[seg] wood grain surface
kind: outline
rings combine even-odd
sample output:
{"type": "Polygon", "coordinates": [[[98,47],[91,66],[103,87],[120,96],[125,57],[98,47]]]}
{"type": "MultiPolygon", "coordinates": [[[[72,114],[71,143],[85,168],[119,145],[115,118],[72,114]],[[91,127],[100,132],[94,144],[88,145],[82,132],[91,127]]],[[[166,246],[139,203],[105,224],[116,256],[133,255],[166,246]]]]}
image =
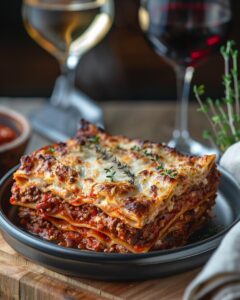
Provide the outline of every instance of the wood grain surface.
{"type": "MultiPolygon", "coordinates": [[[[166,300],[180,300],[187,285],[196,275],[200,269],[177,275],[159,279],[140,282],[117,283],[109,282],[96,281],[65,276],[48,270],[29,261],[16,253],[3,239],[0,234],[0,300],[24,299],[31,300],[35,299],[46,300],[59,300],[63,299],[73,300],[82,299],[90,300],[94,299],[129,300],[153,300],[157,299],[166,300]]],[[[103,104],[103,108],[105,115],[106,128],[113,134],[122,134],[132,137],[137,137],[157,141],[166,141],[170,138],[174,122],[174,104],[149,102],[131,103],[111,102],[103,104]]],[[[9,106],[27,115],[31,110],[39,108],[43,100],[39,99],[0,99],[0,105],[4,105],[9,106]]],[[[196,112],[195,106],[191,106],[190,121],[191,134],[195,138],[201,139],[201,132],[204,128],[206,124],[205,119],[196,112]]],[[[30,142],[27,152],[30,152],[50,142],[34,133],[30,142]]]]}

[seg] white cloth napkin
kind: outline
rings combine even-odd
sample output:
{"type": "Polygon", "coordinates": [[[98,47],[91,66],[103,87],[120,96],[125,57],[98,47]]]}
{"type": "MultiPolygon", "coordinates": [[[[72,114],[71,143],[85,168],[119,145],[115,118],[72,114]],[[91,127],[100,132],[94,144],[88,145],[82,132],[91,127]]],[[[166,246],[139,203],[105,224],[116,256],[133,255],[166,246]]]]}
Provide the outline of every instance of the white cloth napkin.
{"type": "Polygon", "coordinates": [[[227,149],[225,153],[223,155],[220,161],[220,165],[233,175],[240,185],[240,142],[239,142],[237,143],[236,143],[227,149]]]}
{"type": "Polygon", "coordinates": [[[231,300],[240,299],[240,223],[237,223],[230,231],[222,241],[221,244],[217,250],[213,255],[200,274],[192,282],[188,287],[186,291],[184,296],[184,300],[207,300],[211,299],[216,300],[231,300]]]}
{"type": "MultiPolygon", "coordinates": [[[[186,290],[183,299],[186,300],[240,300],[240,221],[232,228],[222,241],[220,245],[201,272],[190,284],[186,290]]],[[[219,164],[232,174],[237,180],[240,185],[240,143],[236,143],[225,152],[219,164]]]]}

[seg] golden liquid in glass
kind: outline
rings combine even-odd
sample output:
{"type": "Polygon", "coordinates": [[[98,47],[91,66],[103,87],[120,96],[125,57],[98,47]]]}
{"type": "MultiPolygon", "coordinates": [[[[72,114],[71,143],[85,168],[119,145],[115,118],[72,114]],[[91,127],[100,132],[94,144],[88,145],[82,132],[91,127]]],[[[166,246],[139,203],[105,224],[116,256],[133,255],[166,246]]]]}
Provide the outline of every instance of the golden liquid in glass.
{"type": "Polygon", "coordinates": [[[41,46],[63,63],[69,55],[80,56],[98,43],[106,34],[109,30],[112,24],[113,13],[111,0],[81,1],[54,0],[56,1],[32,0],[25,0],[23,7],[23,18],[25,26],[30,36],[41,46]]]}

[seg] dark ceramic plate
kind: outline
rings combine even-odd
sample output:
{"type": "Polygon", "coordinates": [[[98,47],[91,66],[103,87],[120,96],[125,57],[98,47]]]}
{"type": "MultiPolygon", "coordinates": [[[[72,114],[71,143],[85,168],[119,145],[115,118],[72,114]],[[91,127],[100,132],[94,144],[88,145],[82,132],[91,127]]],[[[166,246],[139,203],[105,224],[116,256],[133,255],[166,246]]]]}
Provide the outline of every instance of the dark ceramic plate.
{"type": "Polygon", "coordinates": [[[16,168],[8,172],[0,183],[0,226],[4,239],[18,252],[29,259],[48,268],[64,274],[96,279],[117,281],[128,280],[141,280],[163,276],[181,272],[203,265],[219,244],[221,240],[230,228],[239,220],[240,214],[240,190],[237,184],[228,173],[221,169],[222,176],[215,207],[214,208],[214,216],[210,224],[200,233],[196,234],[188,245],[170,250],[158,251],[142,254],[111,254],[88,252],[59,246],[32,235],[17,227],[17,221],[16,208],[9,205],[10,190],[12,183],[12,175],[16,168]]]}

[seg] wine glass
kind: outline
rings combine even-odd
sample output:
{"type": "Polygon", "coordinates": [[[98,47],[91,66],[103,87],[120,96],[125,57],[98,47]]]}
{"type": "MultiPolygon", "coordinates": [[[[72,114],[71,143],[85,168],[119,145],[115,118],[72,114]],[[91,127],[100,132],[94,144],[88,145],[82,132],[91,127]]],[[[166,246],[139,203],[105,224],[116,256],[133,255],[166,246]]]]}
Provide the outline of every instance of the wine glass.
{"type": "Polygon", "coordinates": [[[42,47],[55,57],[58,61],[61,67],[62,75],[56,81],[49,104],[32,117],[33,123],[38,130],[53,139],[64,139],[74,133],[76,125],[76,119],[85,114],[93,115],[99,112],[95,104],[89,99],[83,97],[79,90],[78,97],[74,94],[75,69],[82,55],[99,43],[107,33],[111,27],[114,15],[113,0],[23,0],[23,4],[22,11],[24,24],[29,35],[42,47]],[[86,111],[81,112],[82,108],[86,111]]]}
{"type": "Polygon", "coordinates": [[[190,137],[188,129],[188,108],[189,94],[192,78],[196,65],[208,58],[214,52],[218,51],[221,45],[225,42],[232,16],[229,0],[192,0],[188,1],[180,0],[142,0],[139,12],[140,25],[147,39],[156,52],[158,54],[164,57],[173,67],[176,73],[177,80],[178,100],[176,122],[172,138],[169,143],[169,146],[174,147],[185,153],[197,154],[196,155],[215,151],[202,145],[190,137]]]}

